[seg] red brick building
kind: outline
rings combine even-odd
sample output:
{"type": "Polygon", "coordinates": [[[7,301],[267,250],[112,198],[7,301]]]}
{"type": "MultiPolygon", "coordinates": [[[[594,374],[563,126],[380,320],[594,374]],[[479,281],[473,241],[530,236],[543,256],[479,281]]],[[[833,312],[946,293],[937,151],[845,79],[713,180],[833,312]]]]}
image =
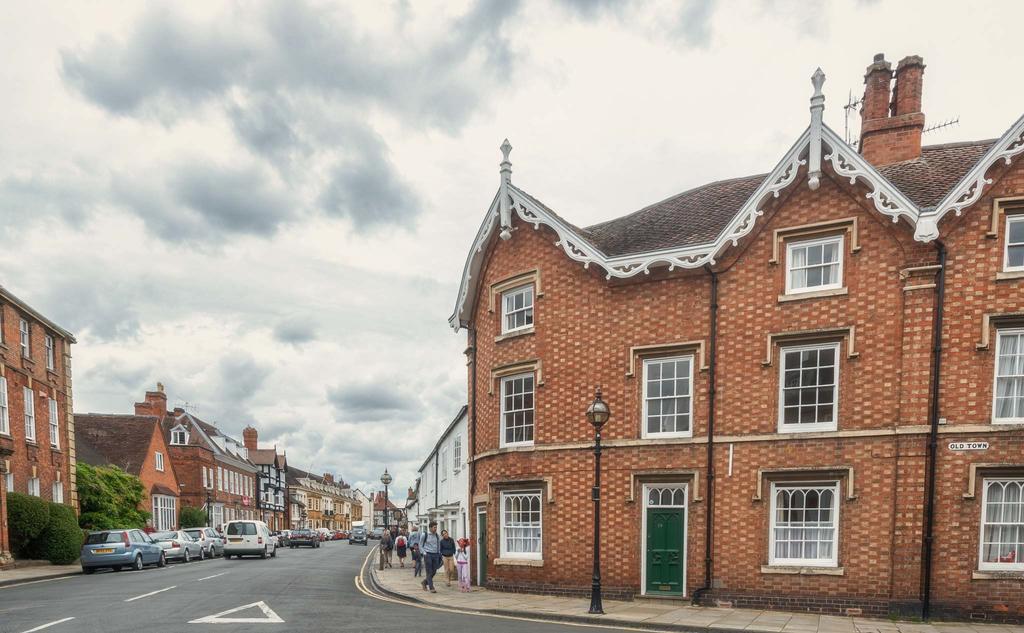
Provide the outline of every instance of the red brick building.
{"type": "Polygon", "coordinates": [[[998,139],[921,147],[923,59],[911,55],[893,67],[879,55],[866,72],[860,152],[822,123],[824,74],[814,73],[809,125],[768,174],[709,183],[609,222],[584,228],[575,226],[511,182],[510,145],[503,145],[500,186],[469,253],[451,325],[468,330],[473,573],[494,589],[586,594],[591,583],[593,432],[583,415],[599,384],[613,414],[603,430],[602,499],[602,567],[606,596],[660,595],[703,602],[841,613],[921,613],[1019,621],[1024,617],[1024,248],[1024,116],[998,139]]]}
{"type": "Polygon", "coordinates": [[[72,415],[71,344],[76,342],[74,336],[45,317],[0,285],[0,565],[10,560],[6,496],[8,492],[29,494],[76,507],[74,421],[72,415]]]}
{"type": "Polygon", "coordinates": [[[139,478],[146,493],[145,497],[140,504],[140,509],[152,514],[147,526],[158,531],[179,529],[179,503],[178,482],[160,424],[160,419],[154,416],[115,415],[95,414],[75,414],[75,426],[77,457],[78,461],[97,466],[113,465],[139,478]]]}

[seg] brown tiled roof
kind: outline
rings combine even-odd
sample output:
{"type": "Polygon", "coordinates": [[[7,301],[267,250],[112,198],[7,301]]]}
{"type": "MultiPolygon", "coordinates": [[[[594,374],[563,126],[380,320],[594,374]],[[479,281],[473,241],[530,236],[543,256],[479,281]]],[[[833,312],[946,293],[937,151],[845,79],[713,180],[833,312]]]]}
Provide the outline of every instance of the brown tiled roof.
{"type": "Polygon", "coordinates": [[[90,414],[75,414],[75,431],[76,455],[78,460],[93,465],[115,465],[131,474],[138,475],[146,458],[154,427],[158,421],[156,417],[149,416],[90,414]]]}
{"type": "MultiPolygon", "coordinates": [[[[624,216],[584,228],[575,227],[521,189],[516,190],[576,231],[580,236],[608,256],[618,256],[694,246],[711,242],[717,238],[767,176],[761,174],[709,183],[683,192],[624,216]]],[[[921,158],[880,167],[878,171],[923,209],[935,206],[967,173],[993,144],[994,139],[923,147],[921,158]]]]}
{"type": "Polygon", "coordinates": [[[934,207],[939,203],[995,143],[995,139],[979,141],[947,144],[922,147],[922,157],[916,159],[883,166],[877,170],[904,193],[913,202],[922,209],[934,207]]]}
{"type": "Polygon", "coordinates": [[[270,448],[272,449],[257,449],[249,451],[249,458],[253,463],[263,465],[270,465],[274,464],[277,457],[276,449],[270,448]]]}
{"type": "Polygon", "coordinates": [[[150,494],[154,494],[170,496],[178,496],[178,493],[170,488],[158,483],[156,483],[151,487],[150,494]]]}

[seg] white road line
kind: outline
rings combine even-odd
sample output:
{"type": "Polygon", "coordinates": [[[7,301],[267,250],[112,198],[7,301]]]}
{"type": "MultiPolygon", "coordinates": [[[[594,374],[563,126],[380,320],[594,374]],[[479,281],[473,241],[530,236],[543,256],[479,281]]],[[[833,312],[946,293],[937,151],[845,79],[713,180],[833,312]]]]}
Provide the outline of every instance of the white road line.
{"type": "Polygon", "coordinates": [[[52,626],[75,619],[74,617],[69,617],[58,620],[45,624],[36,627],[28,630],[22,633],[33,633],[52,626]]]}
{"type": "Polygon", "coordinates": [[[216,574],[202,578],[198,579],[196,582],[214,578],[225,575],[230,572],[221,572],[223,573],[216,574]]]}
{"type": "Polygon", "coordinates": [[[137,596],[124,600],[124,602],[130,602],[157,594],[163,592],[176,588],[176,586],[172,586],[165,588],[137,596]]]}
{"type": "Polygon", "coordinates": [[[38,580],[30,581],[7,585],[0,586],[0,590],[7,589],[29,585],[64,580],[81,576],[78,574],[68,576],[63,576],[38,580]]]}

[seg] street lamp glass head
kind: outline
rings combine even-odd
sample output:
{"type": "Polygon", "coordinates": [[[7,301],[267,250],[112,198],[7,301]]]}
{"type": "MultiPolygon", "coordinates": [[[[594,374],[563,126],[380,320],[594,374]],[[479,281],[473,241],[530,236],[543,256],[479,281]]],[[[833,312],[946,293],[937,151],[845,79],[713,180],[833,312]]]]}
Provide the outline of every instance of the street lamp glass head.
{"type": "Polygon", "coordinates": [[[599,430],[606,423],[610,416],[610,409],[607,404],[602,398],[601,388],[597,388],[595,398],[586,411],[586,416],[589,422],[595,429],[599,430]]]}
{"type": "Polygon", "coordinates": [[[390,484],[393,480],[392,476],[385,470],[384,474],[381,476],[380,481],[386,486],[390,484]]]}

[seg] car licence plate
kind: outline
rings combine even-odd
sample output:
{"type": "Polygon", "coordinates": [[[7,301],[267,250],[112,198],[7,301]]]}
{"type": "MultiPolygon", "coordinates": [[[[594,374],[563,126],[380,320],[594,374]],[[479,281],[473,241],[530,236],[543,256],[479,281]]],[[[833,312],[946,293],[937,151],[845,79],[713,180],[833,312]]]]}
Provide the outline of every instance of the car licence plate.
{"type": "Polygon", "coordinates": [[[93,553],[98,554],[106,554],[113,553],[114,549],[112,548],[102,548],[100,549],[95,549],[94,548],[93,553]]]}
{"type": "Polygon", "coordinates": [[[228,538],[229,542],[240,542],[244,539],[240,538],[228,538]]]}

